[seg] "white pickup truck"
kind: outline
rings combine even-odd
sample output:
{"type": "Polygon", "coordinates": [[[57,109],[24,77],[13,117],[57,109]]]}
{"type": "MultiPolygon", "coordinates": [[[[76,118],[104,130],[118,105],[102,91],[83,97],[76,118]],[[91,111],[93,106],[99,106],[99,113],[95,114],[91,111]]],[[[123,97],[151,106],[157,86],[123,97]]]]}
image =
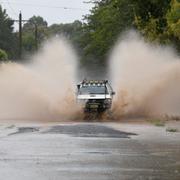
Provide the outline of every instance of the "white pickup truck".
{"type": "Polygon", "coordinates": [[[87,112],[94,112],[94,111],[98,112],[102,112],[107,110],[111,108],[113,96],[115,95],[115,93],[109,83],[108,80],[83,80],[82,82],[77,85],[77,102],[81,104],[84,108],[84,111],[87,112]]]}

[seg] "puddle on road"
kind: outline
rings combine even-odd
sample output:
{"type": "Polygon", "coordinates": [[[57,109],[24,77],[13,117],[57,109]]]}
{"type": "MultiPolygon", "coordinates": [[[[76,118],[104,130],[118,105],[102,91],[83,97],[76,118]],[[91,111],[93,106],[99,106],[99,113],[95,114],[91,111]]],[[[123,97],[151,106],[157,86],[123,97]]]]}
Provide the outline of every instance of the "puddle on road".
{"type": "Polygon", "coordinates": [[[85,124],[81,124],[77,125],[60,125],[51,127],[50,129],[42,133],[49,134],[65,134],[70,135],[74,137],[92,137],[109,138],[130,138],[130,136],[134,135],[138,135],[136,134],[127,132],[119,131],[109,127],[101,125],[85,124]]]}
{"type": "Polygon", "coordinates": [[[107,138],[131,138],[129,137],[133,135],[137,135],[138,134],[116,130],[110,127],[105,126],[96,124],[79,124],[75,125],[58,125],[50,127],[49,128],[45,130],[40,132],[40,127],[18,127],[16,131],[12,133],[8,134],[8,136],[16,135],[21,134],[29,133],[33,133],[37,132],[43,134],[58,134],[69,135],[75,137],[88,137],[107,138]]]}
{"type": "Polygon", "coordinates": [[[94,154],[105,155],[109,155],[113,153],[111,152],[105,152],[99,151],[96,151],[92,152],[84,152],[84,154],[94,154]]]}
{"type": "Polygon", "coordinates": [[[38,132],[39,130],[39,128],[35,127],[19,127],[17,131],[13,133],[9,134],[9,136],[18,134],[29,133],[38,132]]]}

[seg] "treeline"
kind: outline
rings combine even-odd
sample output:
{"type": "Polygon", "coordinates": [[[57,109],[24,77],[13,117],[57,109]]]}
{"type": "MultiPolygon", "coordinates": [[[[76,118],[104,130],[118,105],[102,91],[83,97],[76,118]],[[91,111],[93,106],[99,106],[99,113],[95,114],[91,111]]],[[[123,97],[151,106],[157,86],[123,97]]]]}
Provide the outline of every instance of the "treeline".
{"type": "MultiPolygon", "coordinates": [[[[90,14],[85,16],[83,22],[77,21],[67,24],[54,24],[48,27],[48,23],[42,17],[34,16],[23,26],[23,50],[24,54],[35,52],[38,43],[38,47],[43,40],[55,35],[59,35],[63,34],[70,39],[77,49],[81,57],[81,64],[87,66],[95,63],[96,64],[101,66],[106,64],[107,55],[117,40],[120,34],[125,31],[133,28],[142,34],[148,41],[160,44],[165,44],[173,46],[180,52],[180,0],[144,0],[146,1],[138,0],[92,0],[88,3],[94,3],[94,7],[91,9],[90,14]],[[35,39],[34,24],[37,24],[38,31],[37,32],[37,40],[35,39]]],[[[17,51],[18,53],[18,32],[13,32],[13,22],[2,8],[0,8],[0,49],[5,50],[10,58],[14,59],[18,58],[17,51]]]]}
{"type": "Polygon", "coordinates": [[[42,17],[38,16],[34,16],[28,20],[28,22],[24,24],[23,29],[23,52],[26,53],[31,53],[36,50],[37,47],[35,46],[40,46],[43,41],[53,36],[59,36],[63,35],[71,41],[76,46],[78,46],[78,41],[79,41],[82,30],[82,23],[79,21],[78,20],[73,22],[74,23],[62,24],[54,24],[50,26],[48,26],[48,24],[42,17]],[[37,39],[35,39],[35,24],[37,27],[37,39]]]}
{"type": "MultiPolygon", "coordinates": [[[[73,23],[63,24],[54,24],[48,27],[48,23],[42,18],[44,17],[37,16],[33,16],[25,23],[23,23],[22,32],[22,51],[23,57],[21,61],[26,59],[26,56],[30,55],[36,51],[38,47],[40,47],[42,42],[50,37],[63,35],[71,41],[78,50],[80,38],[83,30],[83,25],[81,21],[74,21],[73,23]],[[35,25],[37,28],[37,33],[36,30],[35,25]]],[[[15,22],[11,19],[9,17],[5,9],[3,9],[0,5],[0,60],[5,60],[10,59],[16,61],[20,60],[19,59],[19,32],[14,31],[13,27],[15,22]]]]}
{"type": "Polygon", "coordinates": [[[91,10],[91,14],[86,16],[87,23],[83,27],[85,32],[82,38],[82,44],[84,55],[85,57],[93,55],[98,60],[99,64],[106,63],[107,56],[109,52],[121,33],[132,28],[135,29],[143,35],[148,41],[161,44],[168,44],[173,46],[180,52],[180,0],[144,0],[146,1],[138,0],[105,0],[97,1],[99,0],[94,0],[95,5],[93,9],[91,10]]]}
{"type": "Polygon", "coordinates": [[[14,57],[16,56],[16,52],[17,42],[16,35],[17,34],[13,33],[13,26],[14,22],[8,16],[6,12],[6,10],[2,9],[1,5],[0,7],[0,58],[1,60],[5,60],[9,58],[7,57],[14,57]]]}

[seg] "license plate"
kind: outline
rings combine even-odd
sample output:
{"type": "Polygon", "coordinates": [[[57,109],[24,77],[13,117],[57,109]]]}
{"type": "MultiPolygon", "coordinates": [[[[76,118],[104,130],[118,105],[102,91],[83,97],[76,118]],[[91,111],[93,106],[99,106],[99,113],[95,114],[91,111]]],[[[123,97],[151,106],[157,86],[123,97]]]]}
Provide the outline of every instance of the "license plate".
{"type": "Polygon", "coordinates": [[[90,105],[90,108],[98,108],[98,105],[90,105]]]}

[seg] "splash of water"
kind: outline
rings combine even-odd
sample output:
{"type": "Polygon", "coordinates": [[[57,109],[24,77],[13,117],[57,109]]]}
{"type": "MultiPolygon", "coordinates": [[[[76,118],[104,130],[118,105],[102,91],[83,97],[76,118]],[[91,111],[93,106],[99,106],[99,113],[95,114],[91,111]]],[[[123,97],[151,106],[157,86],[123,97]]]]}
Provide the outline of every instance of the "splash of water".
{"type": "Polygon", "coordinates": [[[146,43],[136,32],[130,32],[123,36],[125,37],[119,40],[112,53],[110,59],[110,66],[111,78],[113,82],[113,86],[117,93],[116,97],[114,101],[113,109],[114,113],[117,117],[126,116],[163,116],[161,115],[179,116],[180,114],[180,70],[180,60],[178,56],[173,52],[173,50],[167,47],[162,47],[146,43]]]}
{"type": "Polygon", "coordinates": [[[0,117],[1,121],[18,120],[27,120],[42,121],[46,120],[51,121],[56,121],[70,119],[79,110],[75,104],[74,90],[76,75],[77,58],[73,49],[69,44],[64,38],[53,38],[55,39],[48,40],[38,54],[34,56],[29,64],[24,65],[10,62],[8,63],[2,63],[0,66],[0,117]]]}

